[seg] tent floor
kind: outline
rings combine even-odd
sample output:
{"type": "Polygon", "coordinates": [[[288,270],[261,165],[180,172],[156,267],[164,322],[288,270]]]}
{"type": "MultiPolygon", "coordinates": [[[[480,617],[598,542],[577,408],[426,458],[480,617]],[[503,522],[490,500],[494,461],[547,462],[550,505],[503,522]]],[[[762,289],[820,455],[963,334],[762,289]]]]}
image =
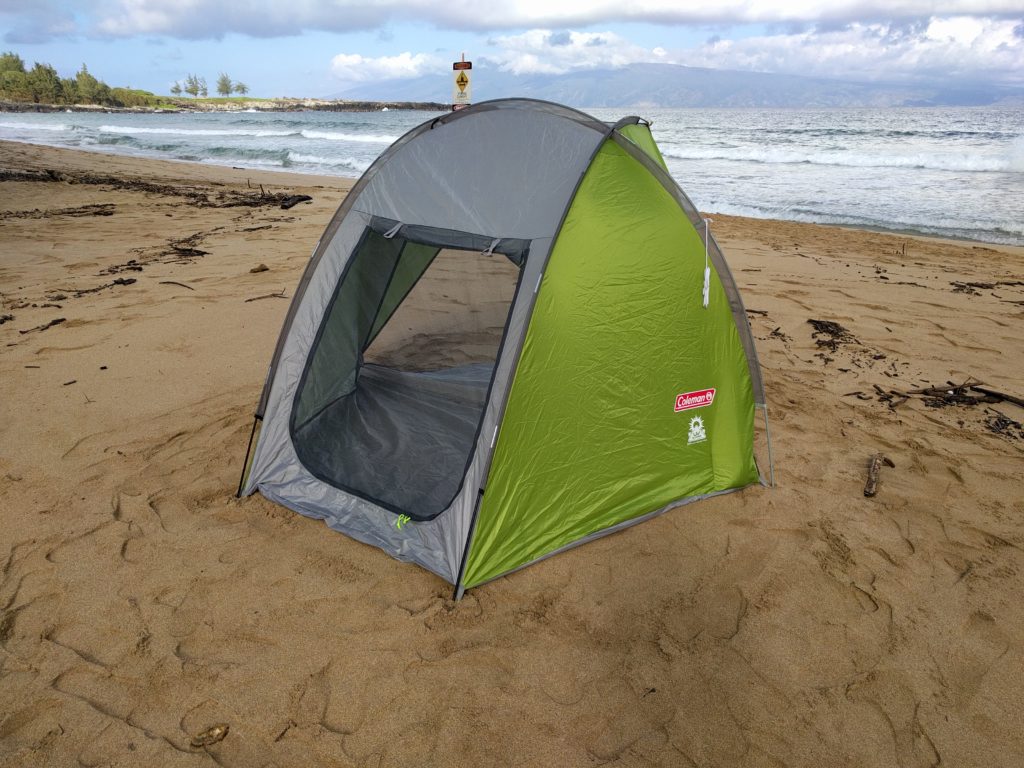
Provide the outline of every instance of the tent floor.
{"type": "Polygon", "coordinates": [[[304,466],[318,478],[336,487],[419,519],[431,518],[448,507],[461,486],[479,425],[493,369],[491,364],[472,364],[438,371],[405,372],[365,363],[360,370],[354,390],[331,404],[295,432],[294,446],[304,466]]]}

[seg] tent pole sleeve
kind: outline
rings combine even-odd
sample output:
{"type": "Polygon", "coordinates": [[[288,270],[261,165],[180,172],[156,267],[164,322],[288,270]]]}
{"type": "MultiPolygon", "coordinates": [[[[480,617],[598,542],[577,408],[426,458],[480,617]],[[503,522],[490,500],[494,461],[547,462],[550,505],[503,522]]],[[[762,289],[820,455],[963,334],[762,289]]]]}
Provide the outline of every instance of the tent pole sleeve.
{"type": "MultiPolygon", "coordinates": [[[[577,179],[572,192],[567,200],[545,256],[544,262],[541,266],[537,286],[527,298],[529,303],[525,322],[514,352],[512,374],[513,378],[525,341],[533,311],[539,292],[540,282],[547,269],[554,248],[568,215],[573,202],[594,159],[606,141],[614,134],[615,126],[610,126],[602,130],[602,138],[595,146],[586,166],[577,179]]],[[[484,491],[482,487],[478,494],[455,586],[453,599],[459,600],[464,592],[462,584],[484,491]]],[[[511,392],[511,380],[503,396],[496,420],[499,430],[501,425],[511,392]]],[[[483,470],[484,485],[489,472],[495,446],[493,441],[487,452],[483,470]]],[[[519,286],[517,286],[517,299],[519,292],[519,286]]]]}
{"type": "Polygon", "coordinates": [[[762,406],[767,446],[769,469],[769,487],[775,488],[772,446],[767,409],[767,405],[762,406]]]}
{"type": "Polygon", "coordinates": [[[248,473],[250,457],[255,433],[260,420],[260,416],[255,416],[253,420],[253,424],[248,443],[239,483],[236,495],[237,498],[241,498],[243,487],[248,473]]]}
{"type": "Polygon", "coordinates": [[[466,539],[453,594],[453,601],[459,601],[465,592],[465,588],[462,583],[470,549],[483,496],[483,489],[479,489],[474,507],[469,529],[466,539]]]}

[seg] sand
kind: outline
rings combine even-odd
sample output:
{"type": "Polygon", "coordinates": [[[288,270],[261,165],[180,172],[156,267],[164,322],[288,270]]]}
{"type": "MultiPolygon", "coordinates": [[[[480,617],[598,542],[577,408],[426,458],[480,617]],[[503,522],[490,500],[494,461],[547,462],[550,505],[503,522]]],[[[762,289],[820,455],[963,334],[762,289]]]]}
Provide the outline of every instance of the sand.
{"type": "Polygon", "coordinates": [[[1024,249],[717,216],[713,224],[746,299],[766,379],[775,451],[776,489],[754,488],[689,506],[474,590],[456,605],[441,580],[258,497],[234,499],[253,411],[288,300],[296,284],[310,252],[351,182],[0,144],[0,171],[60,170],[63,181],[0,173],[0,315],[14,315],[0,326],[0,764],[7,766],[597,766],[1020,766],[1024,758],[1024,432],[997,419],[1024,422],[1024,409],[1010,404],[932,407],[917,396],[891,409],[875,392],[977,378],[998,389],[1024,395],[1024,286],[957,287],[953,284],[1024,280],[1024,249]],[[291,208],[199,206],[258,194],[266,191],[310,194],[314,201],[291,208]],[[807,319],[838,321],[854,340],[820,348],[807,319]],[[867,460],[878,451],[890,457],[875,498],[863,497],[867,460]],[[199,733],[222,722],[230,728],[221,741],[192,747],[199,733]],[[123,182],[134,178],[158,185],[141,191],[123,182]]]}

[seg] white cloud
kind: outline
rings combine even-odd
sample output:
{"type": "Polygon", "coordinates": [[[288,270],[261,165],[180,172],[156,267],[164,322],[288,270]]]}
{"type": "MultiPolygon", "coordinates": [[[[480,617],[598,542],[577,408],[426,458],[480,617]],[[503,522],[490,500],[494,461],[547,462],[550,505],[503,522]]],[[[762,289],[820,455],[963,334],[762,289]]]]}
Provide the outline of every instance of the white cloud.
{"type": "Polygon", "coordinates": [[[495,37],[490,41],[496,50],[487,52],[486,58],[498,65],[500,69],[517,74],[561,74],[575,69],[618,68],[634,62],[662,60],[662,55],[635,45],[612,32],[553,32],[549,30],[531,30],[520,35],[495,37]]]}
{"type": "Polygon", "coordinates": [[[342,81],[357,82],[411,78],[442,68],[444,64],[438,57],[429,54],[404,52],[396,56],[364,57],[359,54],[339,54],[332,59],[331,72],[342,81]]]}
{"type": "Polygon", "coordinates": [[[668,56],[677,63],[698,66],[796,74],[812,76],[895,82],[940,78],[944,80],[983,80],[1004,84],[1024,84],[1024,40],[1015,34],[1016,22],[988,19],[947,18],[931,20],[919,25],[902,26],[890,24],[852,24],[839,29],[752,37],[737,40],[717,39],[696,49],[671,52],[668,56]]]}
{"type": "MultiPolygon", "coordinates": [[[[976,16],[1021,18],[1021,0],[836,0],[827,4],[816,0],[720,0],[714,3],[687,3],[676,0],[567,0],[492,0],[485,7],[476,0],[260,0],[92,0],[83,5],[95,5],[95,31],[103,35],[165,34],[189,38],[215,38],[231,32],[267,37],[294,34],[306,29],[341,31],[373,29],[390,21],[431,24],[442,28],[491,31],[536,28],[581,27],[625,21],[672,25],[695,24],[768,24],[781,23],[836,24],[877,21],[903,21],[935,17],[976,16]]],[[[22,8],[29,5],[27,0],[0,0],[0,7],[22,8]]]]}

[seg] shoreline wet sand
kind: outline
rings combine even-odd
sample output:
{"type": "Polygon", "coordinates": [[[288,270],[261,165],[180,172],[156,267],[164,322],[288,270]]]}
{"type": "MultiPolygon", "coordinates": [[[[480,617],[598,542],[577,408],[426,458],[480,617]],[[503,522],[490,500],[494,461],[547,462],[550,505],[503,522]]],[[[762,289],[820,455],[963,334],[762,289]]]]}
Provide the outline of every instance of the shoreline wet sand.
{"type": "Polygon", "coordinates": [[[776,489],[753,488],[688,506],[467,593],[457,605],[440,579],[258,497],[234,499],[254,408],[288,303],[307,258],[352,180],[249,171],[0,143],[0,719],[0,765],[555,765],[1012,766],[1024,761],[1024,494],[1021,487],[1024,408],[955,386],[974,378],[988,389],[1023,396],[1024,249],[715,215],[713,226],[746,301],[765,376],[775,453],[776,489]],[[896,466],[882,466],[876,497],[863,496],[869,458],[881,452],[896,466]],[[223,722],[228,735],[204,746],[196,737],[223,722]],[[313,199],[282,211],[279,198],[298,193],[313,199]]]}

